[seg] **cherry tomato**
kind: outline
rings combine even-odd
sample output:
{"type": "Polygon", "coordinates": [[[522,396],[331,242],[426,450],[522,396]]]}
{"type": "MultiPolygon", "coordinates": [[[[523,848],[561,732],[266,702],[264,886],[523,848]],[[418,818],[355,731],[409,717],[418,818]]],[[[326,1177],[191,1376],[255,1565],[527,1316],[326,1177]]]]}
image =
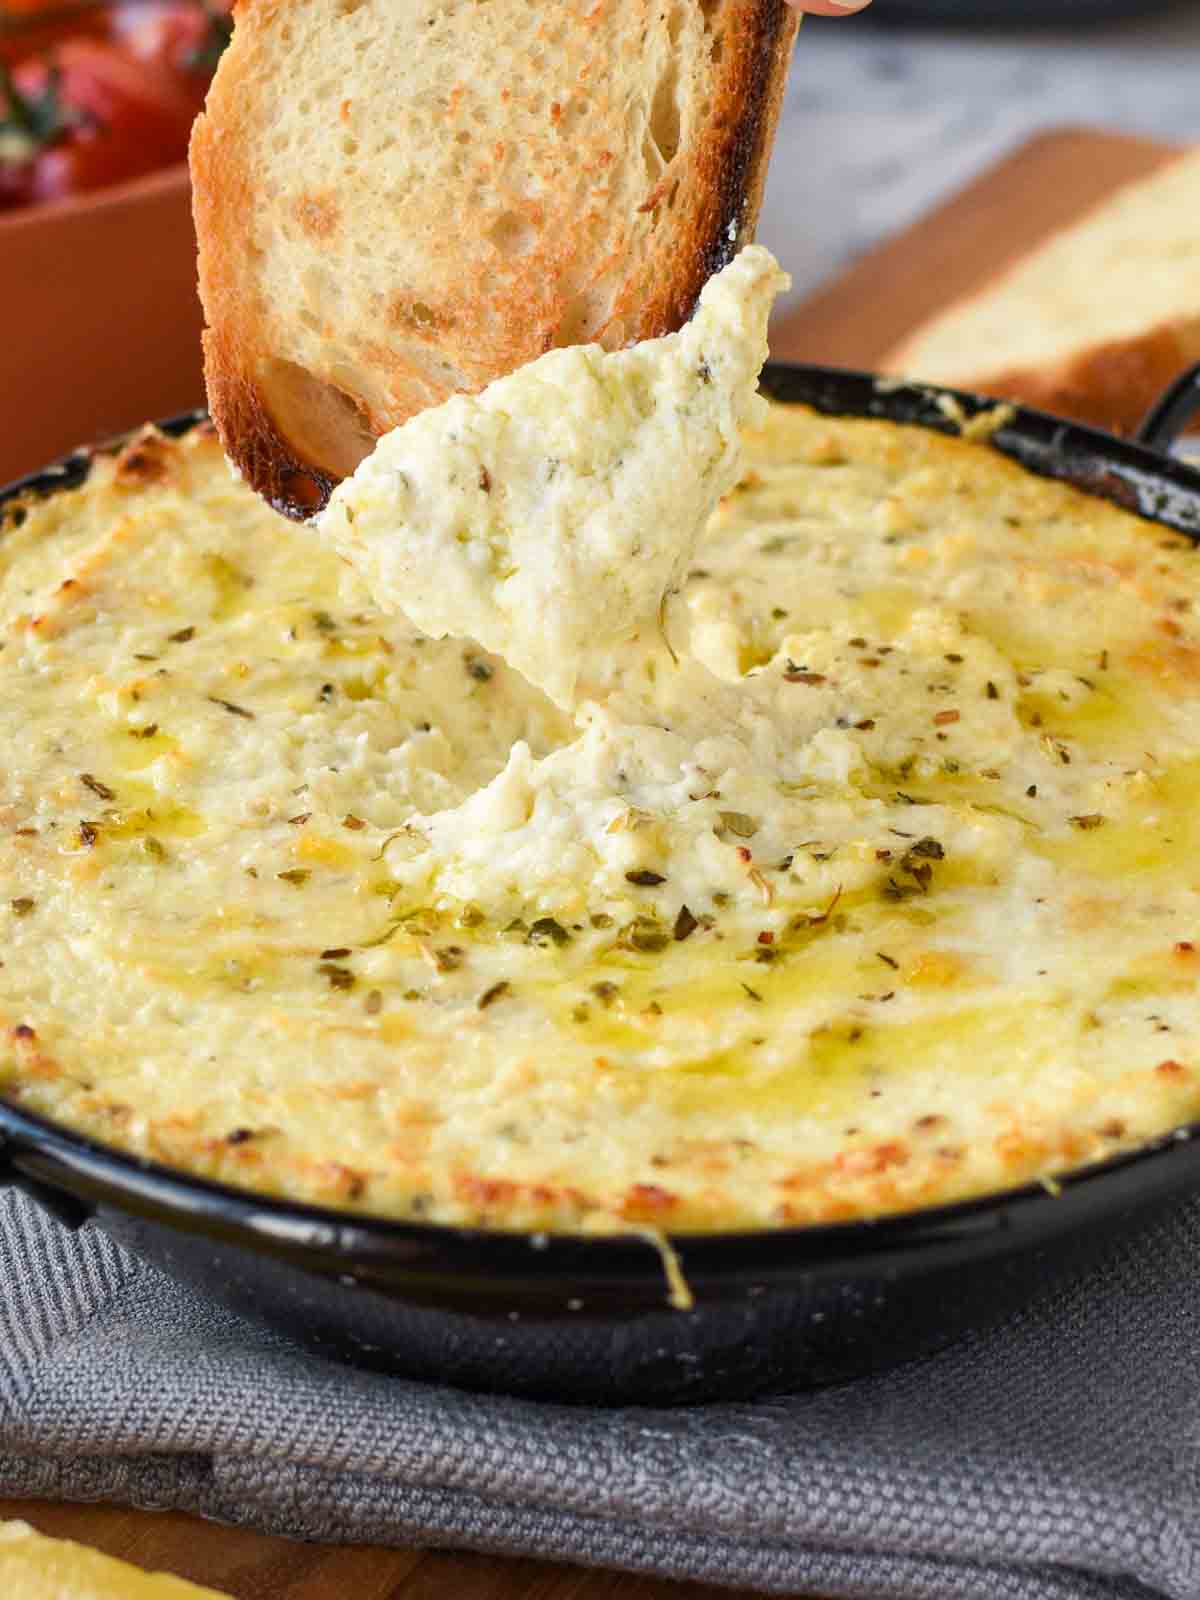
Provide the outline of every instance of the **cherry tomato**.
{"type": "Polygon", "coordinates": [[[3,11],[6,16],[34,16],[63,9],[63,0],[4,0],[3,11]]]}
{"type": "Polygon", "coordinates": [[[35,197],[34,190],[34,163],[0,163],[0,212],[32,202],[35,197]]]}
{"type": "MultiPolygon", "coordinates": [[[[75,35],[57,43],[50,57],[19,62],[11,72],[12,92],[7,92],[8,80],[0,80],[0,127],[6,136],[0,147],[0,209],[100,188],[184,160],[192,121],[200,108],[213,70],[229,31],[228,13],[195,0],[137,0],[105,13],[106,38],[75,35]]],[[[41,0],[19,0],[31,11],[41,0]]]]}
{"type": "Polygon", "coordinates": [[[84,9],[66,8],[57,0],[45,5],[38,0],[4,0],[0,8],[0,62],[12,67],[32,58],[49,55],[68,37],[90,37],[102,40],[112,38],[113,18],[107,6],[100,5],[84,9]]]}
{"type": "Polygon", "coordinates": [[[138,1],[120,8],[113,17],[114,36],[131,56],[149,72],[174,84],[195,114],[200,110],[224,39],[228,37],[227,22],[223,27],[223,13],[209,11],[195,0],[168,0],[164,3],[138,1]]]}

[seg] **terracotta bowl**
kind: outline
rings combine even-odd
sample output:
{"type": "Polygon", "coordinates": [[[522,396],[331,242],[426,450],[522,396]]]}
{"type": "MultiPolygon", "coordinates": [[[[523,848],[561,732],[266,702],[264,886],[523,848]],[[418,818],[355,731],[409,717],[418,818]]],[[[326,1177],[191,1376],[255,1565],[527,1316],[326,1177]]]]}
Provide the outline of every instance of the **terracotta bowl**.
{"type": "Polygon", "coordinates": [[[200,341],[202,321],[196,290],[195,249],[186,166],[180,165],[90,195],[0,215],[0,484],[84,442],[102,439],[154,417],[169,415],[204,403],[200,341]]]}

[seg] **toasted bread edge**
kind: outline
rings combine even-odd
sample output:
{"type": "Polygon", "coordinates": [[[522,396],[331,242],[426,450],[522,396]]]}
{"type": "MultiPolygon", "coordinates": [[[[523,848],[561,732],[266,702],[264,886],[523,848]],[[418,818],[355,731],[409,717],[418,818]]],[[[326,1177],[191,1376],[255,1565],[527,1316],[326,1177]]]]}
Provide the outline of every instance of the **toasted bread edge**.
{"type": "MultiPolygon", "coordinates": [[[[308,520],[324,507],[340,479],[285,437],[253,375],[259,356],[224,253],[236,235],[240,205],[253,203],[247,178],[238,169],[236,151],[222,134],[223,114],[237,118],[230,82],[218,73],[206,109],[194,125],[190,153],[201,300],[209,323],[204,335],[204,361],[209,407],[226,453],[252,488],[276,510],[296,520],[308,520]]],[[[701,190],[706,198],[682,244],[671,279],[641,307],[627,309],[638,340],[673,332],[689,318],[704,285],[754,235],[799,16],[785,0],[741,0],[748,14],[747,25],[737,31],[738,48],[722,74],[722,95],[712,114],[714,131],[696,153],[701,190]]]]}

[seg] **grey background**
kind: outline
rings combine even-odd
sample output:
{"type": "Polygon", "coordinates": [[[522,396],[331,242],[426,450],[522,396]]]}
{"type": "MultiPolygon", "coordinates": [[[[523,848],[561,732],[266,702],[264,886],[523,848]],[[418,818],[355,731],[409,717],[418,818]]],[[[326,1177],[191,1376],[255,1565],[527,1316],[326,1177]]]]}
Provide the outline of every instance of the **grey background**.
{"type": "Polygon", "coordinates": [[[1181,141],[1200,141],[1200,4],[1187,4],[1152,22],[1056,30],[945,30],[873,23],[863,15],[835,21],[809,17],[801,28],[758,236],[774,250],[794,277],[794,300],[888,234],[904,226],[1030,135],[1052,124],[1091,123],[1181,141]]]}

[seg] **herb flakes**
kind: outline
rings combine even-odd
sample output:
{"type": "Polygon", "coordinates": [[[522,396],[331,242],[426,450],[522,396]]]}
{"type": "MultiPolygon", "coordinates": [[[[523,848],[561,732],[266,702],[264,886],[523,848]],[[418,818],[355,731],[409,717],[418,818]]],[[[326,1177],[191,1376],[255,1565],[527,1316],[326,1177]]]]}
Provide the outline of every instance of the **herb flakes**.
{"type": "MultiPolygon", "coordinates": [[[[944,847],[935,839],[926,836],[913,844],[905,853],[898,864],[898,871],[912,879],[921,893],[928,893],[932,880],[933,862],[943,860],[945,855],[944,847]]],[[[905,888],[889,877],[884,892],[885,898],[902,899],[914,891],[905,888]]]]}
{"type": "Polygon", "coordinates": [[[672,936],[660,922],[653,918],[642,916],[635,919],[622,928],[617,944],[622,948],[642,953],[657,953],[666,948],[671,942],[672,936]]]}
{"type": "Polygon", "coordinates": [[[945,856],[945,849],[937,839],[927,836],[912,845],[907,853],[909,856],[925,858],[932,860],[943,860],[945,856]]]}
{"type": "Polygon", "coordinates": [[[114,790],[87,772],[79,774],[79,781],[88,790],[103,800],[112,802],[116,797],[114,790]]]}
{"type": "Polygon", "coordinates": [[[477,1002],[477,1008],[481,1011],[485,1010],[499,1000],[511,994],[511,985],[508,981],[502,980],[494,984],[481,994],[477,1002]]]}
{"type": "Polygon", "coordinates": [[[255,720],[255,713],[241,706],[220,697],[210,695],[206,697],[209,702],[222,708],[232,715],[249,720],[255,720]]]}
{"type": "Polygon", "coordinates": [[[526,942],[543,948],[552,944],[557,947],[564,947],[570,940],[570,934],[554,917],[543,917],[535,920],[529,929],[526,942]]]}
{"type": "Polygon", "coordinates": [[[698,919],[694,916],[687,906],[682,905],[675,921],[673,932],[673,937],[676,942],[683,942],[695,932],[699,925],[698,919]]]}
{"type": "Polygon", "coordinates": [[[649,869],[635,869],[625,873],[625,880],[638,887],[657,887],[668,881],[664,875],[649,869]]]}

